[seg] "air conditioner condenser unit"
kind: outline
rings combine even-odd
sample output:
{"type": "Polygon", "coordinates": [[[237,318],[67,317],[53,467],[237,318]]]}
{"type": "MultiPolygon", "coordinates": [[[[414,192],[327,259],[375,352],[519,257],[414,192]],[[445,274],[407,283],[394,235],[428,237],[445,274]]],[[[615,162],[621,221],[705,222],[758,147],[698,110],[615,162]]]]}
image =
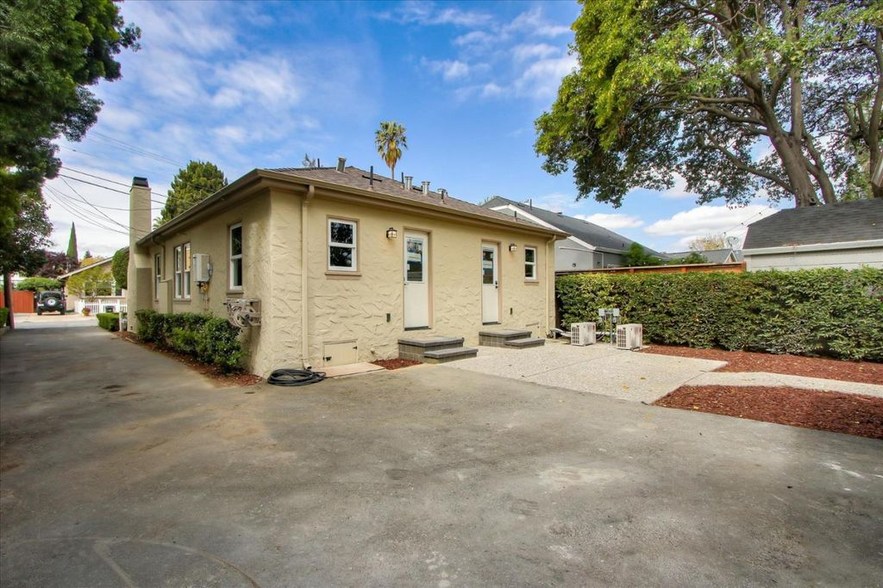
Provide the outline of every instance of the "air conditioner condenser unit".
{"type": "Polygon", "coordinates": [[[592,322],[585,322],[583,323],[575,323],[571,324],[571,345],[578,346],[594,345],[596,338],[596,323],[592,322]]]}
{"type": "Polygon", "coordinates": [[[623,324],[616,327],[616,348],[626,350],[638,349],[643,346],[643,330],[641,324],[623,324]]]}

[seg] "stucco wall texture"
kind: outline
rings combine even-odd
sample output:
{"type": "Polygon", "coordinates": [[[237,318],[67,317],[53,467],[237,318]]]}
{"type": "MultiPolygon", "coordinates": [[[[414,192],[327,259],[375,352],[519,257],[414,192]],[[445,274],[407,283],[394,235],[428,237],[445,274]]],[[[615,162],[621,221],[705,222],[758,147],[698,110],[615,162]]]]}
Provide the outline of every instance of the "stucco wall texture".
{"type": "Polygon", "coordinates": [[[547,235],[454,219],[441,219],[408,210],[316,196],[312,198],[274,189],[220,212],[150,248],[151,260],[156,253],[163,254],[163,281],[168,292],[154,298],[154,308],[160,312],[206,312],[226,317],[225,299],[243,297],[261,300],[262,325],[245,329],[249,371],[265,376],[278,367],[324,366],[325,345],[353,340],[359,362],[397,357],[397,339],[403,336],[464,336],[466,345],[478,345],[478,332],[483,329],[481,311],[481,248],[483,241],[499,244],[500,324],[490,328],[523,328],[542,336],[554,321],[554,241],[547,235]],[[408,229],[429,234],[429,330],[404,331],[404,234],[408,229]],[[212,279],[203,292],[193,283],[191,301],[173,300],[174,247],[189,242],[193,253],[208,253],[213,267],[212,279]],[[358,221],[357,244],[358,271],[349,274],[328,271],[328,220],[334,218],[358,221]],[[243,227],[243,291],[229,290],[229,226],[241,222],[243,227]],[[537,247],[537,281],[524,279],[524,246],[537,247]],[[307,236],[307,304],[302,304],[302,227],[305,223],[307,236]],[[307,358],[303,358],[303,308],[308,316],[307,358]],[[390,226],[399,232],[394,240],[385,236],[390,226]],[[306,223],[300,219],[305,208],[306,223]],[[508,251],[513,242],[518,250],[508,251]]]}

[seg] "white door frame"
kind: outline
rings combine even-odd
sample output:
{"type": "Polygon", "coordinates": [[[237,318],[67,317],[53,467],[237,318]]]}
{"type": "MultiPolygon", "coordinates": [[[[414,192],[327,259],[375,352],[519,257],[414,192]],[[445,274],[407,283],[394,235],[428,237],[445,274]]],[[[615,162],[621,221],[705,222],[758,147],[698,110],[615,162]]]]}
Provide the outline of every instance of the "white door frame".
{"type": "Polygon", "coordinates": [[[481,291],[482,323],[487,324],[500,323],[500,261],[499,263],[500,244],[495,242],[482,242],[480,259],[481,263],[481,291]],[[486,283],[487,279],[485,272],[485,253],[489,251],[492,252],[492,283],[486,283]]]}
{"type": "Polygon", "coordinates": [[[403,282],[404,286],[403,303],[403,321],[405,329],[422,329],[429,328],[430,322],[430,255],[429,234],[425,232],[405,230],[403,241],[403,282]],[[418,276],[413,272],[409,278],[409,242],[418,242],[422,244],[420,253],[421,259],[420,275],[418,276]]]}

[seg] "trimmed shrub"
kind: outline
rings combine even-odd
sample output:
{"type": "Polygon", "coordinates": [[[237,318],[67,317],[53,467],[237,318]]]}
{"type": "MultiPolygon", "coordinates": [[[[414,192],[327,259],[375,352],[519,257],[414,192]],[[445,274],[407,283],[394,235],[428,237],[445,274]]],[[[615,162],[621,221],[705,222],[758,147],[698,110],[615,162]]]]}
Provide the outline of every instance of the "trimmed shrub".
{"type": "Polygon", "coordinates": [[[854,360],[883,361],[883,269],[864,268],[859,270],[822,269],[787,272],[648,274],[586,274],[562,276],[555,280],[562,327],[574,322],[596,321],[598,308],[620,307],[623,322],[643,323],[645,339],[650,342],[705,348],[710,347],[815,356],[821,355],[854,360]]]}
{"type": "Polygon", "coordinates": [[[119,331],[119,315],[116,313],[97,313],[96,316],[98,320],[98,326],[109,331],[119,331]]]}
{"type": "Polygon", "coordinates": [[[0,327],[6,326],[8,322],[9,313],[9,309],[7,308],[0,308],[0,327]]]}
{"type": "Polygon", "coordinates": [[[225,372],[238,370],[245,353],[238,338],[240,330],[224,319],[215,318],[210,315],[193,313],[161,314],[151,310],[140,310],[135,312],[138,322],[138,336],[142,341],[156,343],[161,347],[192,356],[202,363],[217,365],[225,372]]]}

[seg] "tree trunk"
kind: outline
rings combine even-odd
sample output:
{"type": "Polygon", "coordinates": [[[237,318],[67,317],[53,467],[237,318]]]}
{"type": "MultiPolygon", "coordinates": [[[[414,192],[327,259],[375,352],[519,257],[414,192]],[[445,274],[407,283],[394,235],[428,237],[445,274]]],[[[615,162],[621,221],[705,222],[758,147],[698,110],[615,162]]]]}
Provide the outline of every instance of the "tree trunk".
{"type": "Polygon", "coordinates": [[[877,153],[873,154],[869,163],[871,188],[873,197],[878,198],[883,198],[883,158],[878,151],[877,153]]]}
{"type": "Polygon", "coordinates": [[[799,144],[795,145],[792,138],[783,134],[776,134],[770,138],[779,157],[793,191],[796,207],[813,206],[821,204],[811,179],[810,174],[805,165],[799,144]]]}
{"type": "Polygon", "coordinates": [[[12,283],[12,275],[5,271],[3,275],[4,283],[3,293],[5,306],[9,309],[8,321],[11,329],[15,329],[12,283]]]}

